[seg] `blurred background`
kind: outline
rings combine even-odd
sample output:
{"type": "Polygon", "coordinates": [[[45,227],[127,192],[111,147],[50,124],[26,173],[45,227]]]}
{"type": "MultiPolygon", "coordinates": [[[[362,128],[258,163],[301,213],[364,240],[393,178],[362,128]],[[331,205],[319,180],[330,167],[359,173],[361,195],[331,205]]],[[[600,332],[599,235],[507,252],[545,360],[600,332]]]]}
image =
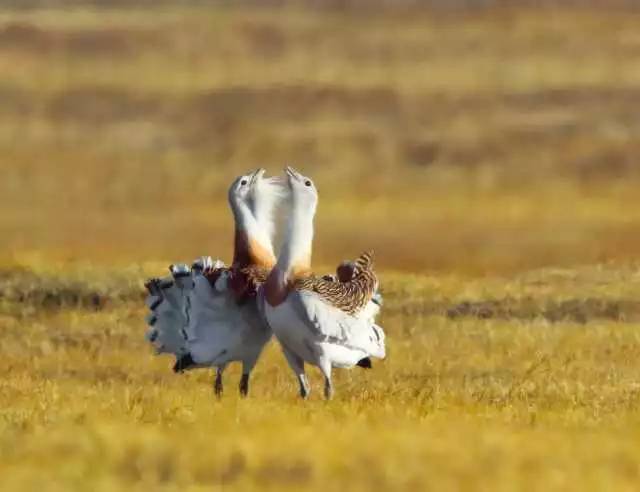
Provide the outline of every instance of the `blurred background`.
{"type": "Polygon", "coordinates": [[[0,261],[10,264],[83,260],[110,265],[192,258],[203,253],[230,259],[232,225],[226,202],[226,188],[235,176],[262,165],[275,174],[287,163],[314,177],[321,194],[314,263],[326,266],[374,247],[380,269],[406,271],[449,271],[468,274],[505,273],[544,266],[623,261],[636,258],[640,249],[640,28],[640,12],[633,1],[514,2],[485,0],[236,2],[107,0],[88,2],[3,1],[0,15],[0,261]]]}

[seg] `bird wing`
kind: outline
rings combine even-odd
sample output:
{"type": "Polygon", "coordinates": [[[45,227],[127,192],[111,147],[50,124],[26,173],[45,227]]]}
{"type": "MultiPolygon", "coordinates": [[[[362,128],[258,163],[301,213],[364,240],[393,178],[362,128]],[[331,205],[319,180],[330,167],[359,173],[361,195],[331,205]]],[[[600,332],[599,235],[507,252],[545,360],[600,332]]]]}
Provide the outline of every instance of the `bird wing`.
{"type": "Polygon", "coordinates": [[[254,300],[248,302],[244,304],[238,304],[234,292],[226,286],[226,279],[222,277],[216,281],[214,288],[204,276],[194,278],[194,287],[189,296],[189,320],[185,329],[187,334],[187,345],[194,361],[199,364],[211,364],[217,360],[231,356],[230,352],[255,343],[254,334],[264,331],[254,300]]]}
{"type": "Polygon", "coordinates": [[[351,315],[329,304],[321,296],[309,291],[296,291],[289,294],[287,301],[292,303],[294,310],[298,316],[313,335],[323,341],[365,351],[373,356],[384,357],[385,349],[385,339],[383,330],[377,325],[371,322],[370,318],[351,315]]]}
{"type": "Polygon", "coordinates": [[[355,315],[371,302],[378,289],[378,280],[373,268],[373,252],[365,252],[353,262],[353,268],[350,279],[336,282],[331,278],[312,275],[296,279],[294,283],[294,289],[301,291],[309,291],[315,293],[327,303],[351,315],[355,315]]]}

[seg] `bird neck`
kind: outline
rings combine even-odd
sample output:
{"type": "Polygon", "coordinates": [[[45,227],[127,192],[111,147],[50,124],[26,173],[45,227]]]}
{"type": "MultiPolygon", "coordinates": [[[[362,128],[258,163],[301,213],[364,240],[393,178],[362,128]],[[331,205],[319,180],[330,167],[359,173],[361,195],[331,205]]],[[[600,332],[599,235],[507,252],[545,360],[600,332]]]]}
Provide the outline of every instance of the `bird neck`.
{"type": "Polygon", "coordinates": [[[239,267],[254,265],[269,269],[273,267],[276,261],[271,239],[260,222],[258,222],[246,204],[241,203],[231,205],[235,220],[234,248],[233,265],[239,267]]]}
{"type": "Polygon", "coordinates": [[[293,209],[290,217],[284,243],[276,265],[276,269],[283,273],[286,279],[291,279],[307,275],[311,272],[312,245],[314,233],[313,223],[315,212],[315,207],[304,207],[298,206],[294,203],[293,209]]]}
{"type": "Polygon", "coordinates": [[[313,221],[315,213],[315,206],[302,206],[294,201],[289,219],[288,226],[283,246],[275,266],[270,273],[265,283],[264,288],[265,299],[270,305],[275,307],[285,301],[292,285],[296,279],[310,275],[311,271],[310,267],[312,250],[313,232],[313,221]]]}

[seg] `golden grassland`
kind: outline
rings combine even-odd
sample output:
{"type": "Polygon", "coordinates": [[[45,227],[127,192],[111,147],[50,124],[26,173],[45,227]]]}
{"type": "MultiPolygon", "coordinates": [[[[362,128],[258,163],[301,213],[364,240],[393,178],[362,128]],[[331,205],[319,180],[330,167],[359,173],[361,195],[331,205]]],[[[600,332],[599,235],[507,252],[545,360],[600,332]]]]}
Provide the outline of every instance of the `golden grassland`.
{"type": "Polygon", "coordinates": [[[129,8],[122,1],[116,8],[0,8],[0,472],[1,490],[488,490],[636,490],[640,477],[640,268],[639,120],[640,38],[638,10],[590,8],[507,8],[473,9],[283,8],[176,6],[129,8]],[[260,165],[276,173],[286,162],[313,176],[321,195],[314,255],[318,271],[374,247],[386,302],[381,322],[388,335],[388,358],[370,370],[336,371],[336,399],[322,402],[320,376],[312,371],[313,393],[309,402],[297,401],[295,381],[273,342],[254,372],[250,398],[237,397],[238,367],[227,371],[225,397],[215,400],[208,370],[174,376],[169,357],[154,357],[144,338],[142,278],[163,274],[167,264],[209,254],[229,260],[231,222],[224,196],[233,176],[260,165]]]}
{"type": "Polygon", "coordinates": [[[568,265],[634,259],[640,245],[637,186],[640,181],[637,105],[640,98],[640,41],[637,11],[606,9],[481,9],[477,11],[286,9],[178,7],[157,8],[0,10],[0,255],[4,262],[20,261],[25,253],[44,260],[92,260],[125,265],[145,259],[191,258],[209,251],[228,258],[230,221],[224,194],[231,177],[262,164],[273,173],[292,163],[313,176],[321,192],[316,258],[325,265],[373,246],[384,268],[415,271],[506,272],[557,264],[568,265]]]}
{"type": "Polygon", "coordinates": [[[249,399],[237,397],[238,367],[228,370],[225,396],[218,402],[213,395],[211,372],[203,370],[182,375],[171,374],[169,357],[155,358],[144,340],[136,272],[123,270],[107,277],[103,271],[82,270],[84,282],[54,271],[27,279],[24,272],[10,271],[12,293],[4,293],[4,305],[14,304],[12,315],[2,316],[0,443],[0,482],[6,490],[192,490],[407,489],[432,490],[635,490],[639,477],[640,332],[639,271],[637,265],[605,265],[575,269],[545,269],[507,278],[472,279],[441,275],[427,276],[383,275],[387,305],[382,321],[388,333],[388,359],[376,362],[372,370],[337,371],[337,395],[331,403],[322,400],[320,374],[312,370],[313,397],[307,402],[298,401],[296,383],[275,343],[271,343],[255,372],[249,399]],[[27,296],[17,306],[14,293],[39,290],[63,296],[44,307],[42,297],[27,296]],[[102,304],[85,308],[70,308],[75,299],[94,295],[99,285],[102,304]]]}

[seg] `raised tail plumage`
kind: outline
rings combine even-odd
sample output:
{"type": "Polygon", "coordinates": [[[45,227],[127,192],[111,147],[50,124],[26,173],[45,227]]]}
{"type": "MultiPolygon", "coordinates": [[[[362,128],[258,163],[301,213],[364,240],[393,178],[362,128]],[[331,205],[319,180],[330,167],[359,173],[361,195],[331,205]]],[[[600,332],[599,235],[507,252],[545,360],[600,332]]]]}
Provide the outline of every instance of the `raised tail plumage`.
{"type": "Polygon", "coordinates": [[[195,284],[196,277],[205,275],[209,272],[223,265],[219,261],[213,262],[209,256],[198,258],[191,267],[185,264],[172,264],[169,268],[171,276],[150,279],[144,284],[148,292],[146,303],[149,310],[146,320],[149,327],[145,335],[146,340],[153,345],[157,354],[167,353],[175,356],[181,371],[187,369],[185,357],[188,353],[186,329],[189,323],[190,315],[190,296],[195,284]]]}

